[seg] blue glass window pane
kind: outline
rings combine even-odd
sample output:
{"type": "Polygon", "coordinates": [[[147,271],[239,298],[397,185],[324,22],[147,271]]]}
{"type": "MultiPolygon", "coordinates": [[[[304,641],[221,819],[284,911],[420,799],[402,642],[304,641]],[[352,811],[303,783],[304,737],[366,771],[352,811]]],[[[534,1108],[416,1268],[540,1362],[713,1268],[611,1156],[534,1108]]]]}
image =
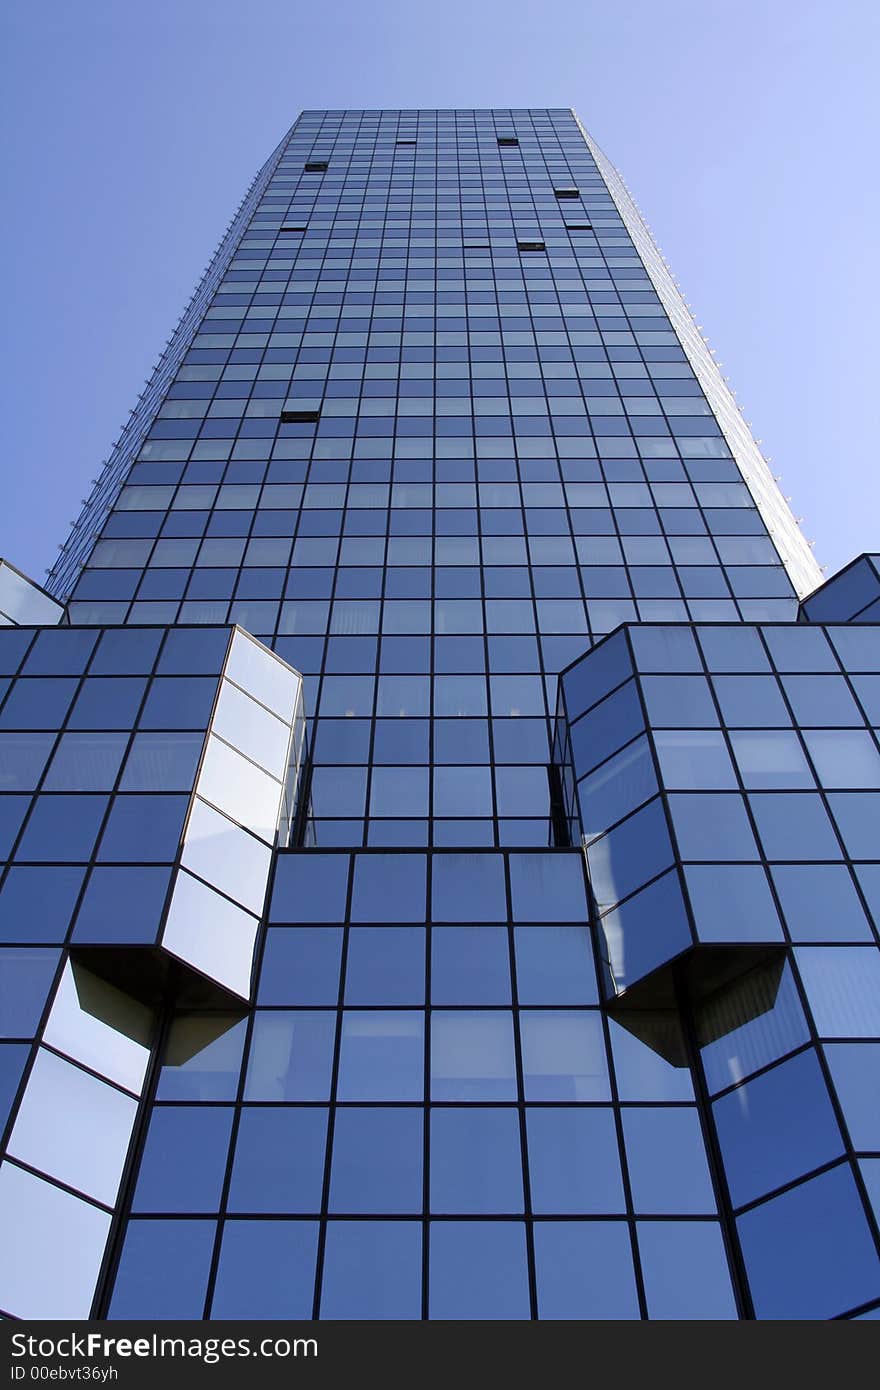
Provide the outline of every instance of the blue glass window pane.
{"type": "MultiPolygon", "coordinates": [[[[373,753],[373,763],[419,764],[429,762],[429,740],[430,726],[428,721],[410,719],[384,720],[375,721],[375,737],[373,753]]],[[[367,761],[368,748],[364,747],[362,755],[350,755],[345,761],[367,761]]],[[[342,755],[337,755],[336,761],[343,761],[342,755]]],[[[321,760],[331,761],[325,754],[321,760]]]]}
{"type": "Polygon", "coordinates": [[[0,941],[60,941],[64,939],[84,875],[84,869],[71,867],[13,867],[9,870],[0,895],[0,941]]]}
{"type": "Polygon", "coordinates": [[[156,941],[170,878],[169,867],[154,868],[137,865],[121,867],[97,866],[91,872],[74,927],[73,940],[80,942],[125,942],[146,943],[156,941]]]}
{"type": "Polygon", "coordinates": [[[367,778],[367,767],[316,767],[313,772],[310,789],[312,815],[316,817],[327,817],[346,816],[359,817],[364,814],[367,778]]]}
{"type": "Polygon", "coordinates": [[[796,722],[802,727],[817,726],[860,726],[864,722],[843,677],[831,675],[793,675],[783,678],[783,686],[793,709],[796,722]]]}
{"type": "Polygon", "coordinates": [[[841,1165],[742,1215],[737,1223],[756,1314],[762,1319],[829,1319],[880,1296],[880,1264],[849,1166],[841,1165]]]}
{"type": "Polygon", "coordinates": [[[166,636],[158,669],[168,675],[177,674],[218,673],[223,665],[229,641],[229,634],[227,630],[209,631],[190,628],[185,630],[171,630],[166,636]]]}
{"type": "Polygon", "coordinates": [[[468,854],[436,853],[432,860],[432,887],[433,917],[435,921],[466,922],[498,922],[508,920],[503,857],[497,854],[468,854]]]}
{"type": "Polygon", "coordinates": [[[622,989],[692,945],[692,936],[677,875],[674,871],[665,875],[601,918],[600,927],[607,951],[607,960],[617,989],[622,989]]]}
{"type": "Polygon", "coordinates": [[[57,730],[63,725],[66,713],[77,688],[77,680],[73,678],[22,678],[15,682],[6,699],[0,718],[0,728],[5,729],[57,730]]]}
{"type": "Polygon", "coordinates": [[[90,667],[92,675],[111,675],[144,674],[152,670],[163,634],[162,630],[117,629],[104,632],[90,667]]]}
{"type": "Polygon", "coordinates": [[[316,853],[310,852],[277,856],[274,886],[271,903],[270,921],[292,923],[339,922],[344,921],[348,881],[349,855],[316,853]]]}
{"type": "Polygon", "coordinates": [[[757,631],[750,628],[724,627],[707,627],[698,629],[699,640],[709,669],[714,672],[763,671],[769,669],[769,663],[757,631]]]}
{"type": "Polygon", "coordinates": [[[431,1000],[434,1005],[510,1004],[511,999],[508,933],[506,928],[486,926],[447,926],[435,928],[432,933],[431,976],[431,1000]]]}
{"type": "Polygon", "coordinates": [[[565,922],[587,918],[587,910],[582,859],[580,855],[564,852],[529,854],[510,854],[511,893],[514,919],[518,921],[551,922],[565,922]]]}
{"type": "Polygon", "coordinates": [[[598,1101],[610,1099],[605,1044],[599,1012],[579,1010],[557,1010],[551,1011],[523,1010],[520,1015],[520,1025],[525,1098],[530,1100],[598,1101]]]}
{"type": "Polygon", "coordinates": [[[422,1099],[424,1084],[424,1016],[416,1011],[360,1011],[348,1010],[343,1019],[337,1095],[341,1101],[416,1101],[422,1099]]]}
{"type": "Polygon", "coordinates": [[[111,790],[115,783],[128,740],[126,733],[97,733],[69,733],[62,736],[43,785],[47,791],[98,791],[111,790]]]}
{"type": "Polygon", "coordinates": [[[429,1317],[440,1320],[527,1319],[530,1315],[524,1224],[518,1222],[452,1222],[433,1222],[429,1234],[429,1317]]]}
{"type": "Polygon", "coordinates": [[[159,677],[152,682],[139,722],[142,729],[162,729],[171,730],[192,729],[203,730],[207,728],[217,690],[217,680],[206,678],[181,678],[159,677]]]}
{"type": "Polygon", "coordinates": [[[880,1151],[880,1043],[868,1043],[859,1044],[832,1044],[824,1049],[831,1072],[832,1080],[844,1117],[853,1147],[857,1150],[880,1151]]]}
{"type": "Polygon", "coordinates": [[[638,1239],[649,1319],[658,1320],[725,1320],[738,1318],[720,1226],[713,1222],[638,1222],[638,1239]]]}
{"type": "Polygon", "coordinates": [[[598,1221],[585,1222],[555,1221],[535,1223],[534,1234],[539,1318],[547,1320],[620,1320],[638,1319],[640,1315],[632,1261],[632,1249],[628,1227],[622,1222],[598,1221]]]}
{"type": "Polygon", "coordinates": [[[733,731],[730,736],[734,754],[744,786],[748,789],[773,788],[798,788],[813,787],[815,782],[797,735],[791,730],[762,730],[733,731]]]}
{"type": "MultiPolygon", "coordinates": [[[[362,854],[356,856],[352,897],[351,921],[356,922],[376,923],[401,922],[417,922],[425,920],[426,882],[426,862],[424,854],[362,854]]],[[[399,815],[405,813],[398,807],[392,807],[392,814],[399,815]]]]}
{"type": "Polygon", "coordinates": [[[688,629],[641,627],[635,626],[630,633],[637,667],[642,672],[688,672],[701,671],[700,660],[692,632],[688,629]]]}
{"type": "Polygon", "coordinates": [[[428,815],[429,783],[427,768],[415,767],[374,767],[372,775],[370,797],[370,813],[375,816],[396,816],[423,817],[428,815]]]}
{"type": "MultiPolygon", "coordinates": [[[[356,720],[326,720],[317,720],[313,742],[313,757],[316,764],[335,763],[359,763],[368,761],[370,725],[368,721],[356,720]]],[[[409,722],[401,726],[409,729],[409,722]]]]}
{"type": "Polygon", "coordinates": [[[831,793],[828,798],[832,814],[843,839],[847,855],[852,859],[876,859],[878,855],[877,825],[880,821],[880,794],[869,792],[831,793]]]}
{"type": "Polygon", "coordinates": [[[356,1319],[360,1320],[419,1319],[421,1315],[422,1230],[420,1222],[344,1221],[328,1221],[327,1227],[320,1306],[322,1319],[356,1319]]]}
{"type": "Polygon", "coordinates": [[[669,730],[655,732],[654,739],[663,783],[668,789],[691,790],[731,789],[738,785],[723,733],[712,730],[669,730]]]}
{"type": "Polygon", "coordinates": [[[532,1208],[536,1214],[614,1214],[624,1212],[625,1204],[614,1116],[610,1108],[531,1108],[527,1109],[527,1129],[532,1208]]]}
{"type": "Polygon", "coordinates": [[[139,1212],[210,1212],[218,1210],[232,1122],[232,1111],[229,1107],[158,1107],[153,1111],[138,1175],[133,1208],[139,1212]]]}
{"type": "Polygon", "coordinates": [[[658,786],[647,738],[642,736],[615,755],[578,783],[578,797],[584,834],[591,837],[604,831],[657,792],[658,786]]]}
{"type": "Polygon", "coordinates": [[[880,1035],[880,951],[873,947],[800,947],[795,952],[797,964],[817,1030],[821,1037],[875,1037],[880,1035]]]}
{"type": "Polygon", "coordinates": [[[514,931],[518,1000],[524,1005],[561,1004],[589,1004],[599,1002],[590,934],[586,925],[574,925],[518,926],[514,931]]]}
{"type": "Polygon", "coordinates": [[[763,633],[776,668],[782,672],[810,672],[833,671],[838,668],[825,634],[819,630],[798,625],[790,627],[764,627],[763,633]]]}
{"type": "Polygon", "coordinates": [[[631,662],[625,634],[621,633],[610,639],[565,674],[564,683],[566,702],[570,718],[575,718],[578,713],[589,708],[626,679],[631,673],[631,662]]]}
{"type": "Polygon", "coordinates": [[[848,870],[844,865],[800,864],[774,866],[771,871],[789,933],[794,941],[872,941],[871,931],[848,870]]]}
{"type": "Polygon", "coordinates": [[[877,672],[880,668],[880,635],[877,628],[859,628],[850,626],[832,628],[829,635],[843,665],[847,672],[877,672]]]}
{"type": "Polygon", "coordinates": [[[453,1100],[511,1100],[517,1097],[512,1016],[509,1011],[457,1011],[435,1010],[431,1017],[431,1096],[434,1101],[453,1100]]]}
{"type": "Polygon", "coordinates": [[[229,1211],[248,1213],[308,1213],[320,1211],[323,1180],[328,1111],[322,1107],[279,1107],[245,1107],[242,1111],[236,1142],[228,1202],[229,1211]]]}
{"type": "Polygon", "coordinates": [[[256,1101],[320,1101],[329,1098],[336,1017],[332,1011],[259,1011],[255,1018],[245,1090],[245,1099],[256,1101]]]}
{"type": "Polygon", "coordinates": [[[386,1005],[405,1004],[416,1006],[424,1004],[425,982],[425,929],[421,927],[364,927],[350,931],[346,967],[345,1001],[347,1005],[386,1005]]]}
{"type": "Polygon", "coordinates": [[[880,784],[880,754],[868,730],[846,729],[805,730],[804,738],[822,786],[829,788],[877,788],[880,784]]]}
{"type": "Polygon", "coordinates": [[[311,1319],[313,1305],[318,1226],[314,1221],[256,1221],[234,1220],[225,1222],[211,1310],[212,1319],[311,1319]]]}
{"type": "Polygon", "coordinates": [[[653,728],[663,726],[693,728],[718,726],[719,720],[708,682],[704,676],[665,676],[643,676],[641,682],[648,715],[648,722],[653,728]]]}
{"type": "Polygon", "coordinates": [[[757,859],[757,850],[742,798],[731,794],[720,793],[715,795],[674,795],[668,798],[681,858],[685,860],[720,860],[757,859]]]}
{"type": "Polygon", "coordinates": [[[266,936],[259,986],[258,1001],[261,1005],[336,1005],[339,996],[342,929],[330,927],[292,927],[288,928],[270,928],[266,936]]]}
{"type": "Polygon", "coordinates": [[[880,726],[880,677],[876,674],[867,674],[863,675],[854,675],[850,677],[859,700],[866,714],[868,722],[875,728],[880,726]]]}
{"type": "Polygon", "coordinates": [[[189,791],[192,787],[204,740],[201,733],[139,733],[135,737],[127,759],[120,785],[122,791],[189,791]]]}
{"type": "Polygon", "coordinates": [[[620,901],[670,865],[674,858],[662,806],[655,800],[603,837],[590,845],[587,854],[591,888],[600,909],[620,901]]]}
{"type": "Polygon", "coordinates": [[[187,796],[158,795],[117,795],[113,801],[101,841],[98,857],[104,861],[173,861],[176,856],[188,803],[187,796]]]}
{"type": "Polygon", "coordinates": [[[491,816],[493,812],[491,772],[488,767],[476,766],[439,766],[434,768],[433,781],[433,812],[435,816],[491,816]]]}
{"type": "Polygon", "coordinates": [[[771,859],[812,860],[841,859],[841,851],[824,808],[817,795],[793,792],[788,794],[758,793],[749,798],[765,853],[771,859]]]}
{"type": "Polygon", "coordinates": [[[742,1205],[836,1158],[842,1151],[842,1140],[815,1052],[811,1050],[788,1060],[716,1101],[713,1108],[728,1183],[734,1205],[742,1205]]]}
{"type": "Polygon", "coordinates": [[[23,732],[19,733],[0,733],[0,789],[5,792],[32,791],[36,788],[47,762],[55,737],[53,733],[23,732]]]}
{"type": "Polygon", "coordinates": [[[440,675],[435,678],[434,689],[434,715],[438,718],[486,715],[487,711],[486,684],[484,675],[440,675]]]}
{"type": "Polygon", "coordinates": [[[83,682],[69,718],[69,728],[76,729],[112,730],[119,729],[131,729],[135,723],[145,689],[145,679],[138,677],[89,677],[83,682]]]}
{"type": "Polygon", "coordinates": [[[86,861],[90,857],[107,804],[105,796],[52,794],[40,796],[36,801],[16,851],[17,859],[27,861],[86,861]]]}
{"type": "Polygon", "coordinates": [[[420,1109],[399,1107],[339,1107],[334,1129],[329,1211],[343,1214],[368,1213],[419,1213],[422,1209],[422,1153],[424,1134],[423,1116],[420,1109]]]}
{"type": "Polygon", "coordinates": [[[781,925],[763,867],[756,865],[688,865],[686,871],[686,883],[698,937],[702,942],[782,940],[781,925]]]}
{"type": "Polygon", "coordinates": [[[54,976],[60,954],[56,950],[17,948],[5,948],[0,951],[0,1037],[17,1038],[31,1038],[36,1031],[54,976]]]}
{"type": "Polygon", "coordinates": [[[32,632],[28,630],[18,630],[5,626],[0,634],[0,670],[5,674],[14,674],[17,670],[24,654],[32,638],[32,632]]]}
{"type": "Polygon", "coordinates": [[[430,1187],[430,1206],[434,1214],[515,1213],[523,1210],[522,1156],[518,1114],[513,1108],[443,1107],[431,1110],[430,1187]]]}
{"type": "Polygon", "coordinates": [[[577,718],[579,711],[569,709],[570,732],[575,763],[578,773],[582,775],[603,762],[644,730],[645,722],[635,681],[631,681],[581,718],[577,718]]]}
{"type": "Polygon", "coordinates": [[[772,676],[729,675],[714,677],[713,683],[720,705],[723,719],[727,727],[790,728],[792,720],[781,693],[777,680],[772,676]]]}
{"type": "Polygon", "coordinates": [[[139,1319],[199,1319],[203,1316],[205,1296],[216,1230],[214,1221],[182,1220],[131,1220],[128,1225],[119,1268],[116,1276],[109,1314],[111,1320],[139,1319]]]}
{"type": "Polygon", "coordinates": [[[659,1214],[705,1214],[714,1212],[716,1206],[699,1119],[695,1109],[662,1107],[652,1108],[629,1107],[622,1112],[623,1127],[634,1207],[638,1213],[659,1214]]]}

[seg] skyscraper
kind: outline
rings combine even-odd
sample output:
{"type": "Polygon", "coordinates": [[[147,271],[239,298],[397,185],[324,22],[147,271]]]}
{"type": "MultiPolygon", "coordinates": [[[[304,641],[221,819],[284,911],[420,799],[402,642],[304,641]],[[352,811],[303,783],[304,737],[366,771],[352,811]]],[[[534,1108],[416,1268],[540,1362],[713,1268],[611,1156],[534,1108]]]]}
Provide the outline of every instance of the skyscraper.
{"type": "Polygon", "coordinates": [[[258,173],[43,588],[0,565],[0,926],[1,1312],[13,1318],[875,1318],[880,1307],[880,1131],[876,1102],[880,1041],[880,750],[880,570],[865,556],[823,587],[822,577],[624,184],[570,110],[306,111],[258,173]]]}

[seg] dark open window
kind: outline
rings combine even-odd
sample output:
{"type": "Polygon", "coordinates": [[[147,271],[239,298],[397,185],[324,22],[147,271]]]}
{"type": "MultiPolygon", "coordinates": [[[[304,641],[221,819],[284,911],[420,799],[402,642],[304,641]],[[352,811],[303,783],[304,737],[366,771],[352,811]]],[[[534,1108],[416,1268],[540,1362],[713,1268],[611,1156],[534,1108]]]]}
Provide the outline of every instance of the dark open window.
{"type": "Polygon", "coordinates": [[[516,147],[520,144],[518,138],[514,136],[499,136],[497,142],[500,147],[516,147]]]}
{"type": "Polygon", "coordinates": [[[321,413],[317,410],[282,410],[280,418],[282,423],[318,423],[321,413]]]}
{"type": "Polygon", "coordinates": [[[557,199],[576,199],[580,197],[579,189],[575,187],[562,187],[554,189],[554,193],[557,199]]]}
{"type": "Polygon", "coordinates": [[[415,139],[403,138],[401,139],[397,139],[395,143],[399,146],[415,146],[417,142],[415,139]]]}
{"type": "Polygon", "coordinates": [[[517,242],[517,247],[520,252],[544,252],[546,249],[545,242],[538,240],[521,240],[517,242]]]}
{"type": "Polygon", "coordinates": [[[327,161],[310,161],[305,163],[304,170],[310,173],[325,172],[328,167],[327,161]]]}
{"type": "Polygon", "coordinates": [[[289,225],[280,227],[280,233],[302,233],[307,230],[306,226],[298,226],[289,225]]]}
{"type": "Polygon", "coordinates": [[[592,231],[593,229],[592,224],[588,223],[567,223],[566,226],[569,231],[592,231]]]}

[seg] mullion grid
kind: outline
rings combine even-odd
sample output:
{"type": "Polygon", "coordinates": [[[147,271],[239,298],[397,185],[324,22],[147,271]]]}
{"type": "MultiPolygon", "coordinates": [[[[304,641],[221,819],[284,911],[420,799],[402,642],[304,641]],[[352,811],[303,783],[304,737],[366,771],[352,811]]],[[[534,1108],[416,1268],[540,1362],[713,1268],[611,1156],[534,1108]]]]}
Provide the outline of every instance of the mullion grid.
{"type": "MultiPolygon", "coordinates": [[[[319,1317],[326,1232],[332,1221],[418,1222],[422,1229],[423,1271],[427,1271],[431,1228],[438,1223],[512,1222],[523,1227],[526,1241],[528,1287],[532,1318],[539,1316],[533,1236],[535,1225],[565,1222],[626,1226],[633,1258],[635,1287],[642,1316],[647,1316],[637,1237],[637,1223],[678,1221],[715,1224],[718,1211],[694,1214],[634,1210],[621,1122],[628,1109],[694,1110],[692,1101],[620,1100],[606,1016],[598,1005],[518,1005],[514,930],[530,924],[512,919],[509,877],[505,874],[508,924],[498,924],[506,933],[511,982],[511,1006],[471,1003],[434,1005],[430,1000],[431,934],[444,931],[446,924],[436,923],[426,929],[425,975],[426,1005],[345,1004],[346,967],[350,934],[362,926],[352,922],[353,869],[349,855],[343,936],[329,1098],[301,1102],[245,1101],[245,1086],[257,1013],[289,1012],[283,1004],[251,1012],[234,1102],[186,1100],[153,1102],[155,1108],[199,1107],[233,1109],[233,1122],[217,1212],[139,1211],[128,1219],[136,1221],[193,1220],[217,1223],[206,1289],[204,1315],[209,1317],[224,1230],[231,1221],[295,1222],[304,1226],[320,1221],[312,1317],[319,1317]],[[517,1100],[430,1100],[431,1018],[438,1008],[442,1014],[484,1012],[517,1018],[532,1011],[588,1013],[602,1019],[602,1045],[609,1083],[608,1099],[589,1101],[538,1100],[525,1097],[519,1025],[513,1029],[517,1100]],[[328,1121],[319,1210],[299,1214],[229,1211],[228,1202],[239,1122],[244,1110],[273,1109],[281,1105],[328,1111],[328,1121]],[[349,1108],[422,1110],[425,1118],[422,1138],[423,1206],[421,1212],[349,1212],[329,1210],[335,1114],[349,1108]],[[537,1110],[608,1111],[613,1115],[625,1199],[620,1213],[571,1213],[535,1214],[531,1207],[526,1114],[537,1110]],[[523,1208],[511,1211],[434,1213],[430,1206],[430,1115],[435,1110],[471,1108],[517,1112],[523,1183],[523,1208]],[[351,1007],[358,1013],[423,1012],[425,1101],[402,1101],[390,1099],[340,1101],[337,1097],[343,1022],[351,1007]]],[[[423,1284],[421,1317],[429,1317],[429,1286],[423,1284]]],[[[326,1012],[326,1005],[296,1006],[296,1012],[326,1012]]],[[[427,886],[428,902],[431,894],[430,853],[427,886]]],[[[596,941],[591,942],[590,953],[595,962],[596,941]]]]}

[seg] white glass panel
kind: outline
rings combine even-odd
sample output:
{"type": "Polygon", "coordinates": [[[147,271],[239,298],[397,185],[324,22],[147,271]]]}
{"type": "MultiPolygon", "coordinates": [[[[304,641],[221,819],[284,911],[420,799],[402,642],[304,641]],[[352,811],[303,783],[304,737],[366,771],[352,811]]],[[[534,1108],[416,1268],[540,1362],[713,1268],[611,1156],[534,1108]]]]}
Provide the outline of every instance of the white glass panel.
{"type": "Polygon", "coordinates": [[[267,649],[239,630],[233,636],[224,674],[287,721],[292,721],[301,687],[301,677],[267,649]]]}
{"type": "Polygon", "coordinates": [[[243,999],[249,996],[254,944],[259,920],[222,897],[181,869],[175,886],[162,940],[163,947],[192,965],[200,972],[224,985],[243,999]]]}
{"type": "Polygon", "coordinates": [[[221,685],[221,691],[211,723],[211,732],[215,733],[257,762],[280,780],[286,775],[290,737],[290,727],[225,679],[221,685]]]}
{"type": "Polygon", "coordinates": [[[9,1154],[109,1205],[115,1201],[137,1108],[136,1100],[41,1047],[27,1083],[9,1144],[9,1154]]]}
{"type": "Polygon", "coordinates": [[[269,848],[196,797],[185,835],[182,864],[257,914],[262,912],[272,853],[269,848]]]}
{"type": "Polygon", "coordinates": [[[0,611],[16,625],[57,625],[63,615],[63,608],[29,580],[15,571],[7,562],[0,560],[0,611]]]}
{"type": "Polygon", "coordinates": [[[212,736],[208,741],[205,757],[196,786],[198,794],[270,843],[274,841],[277,826],[283,787],[254,765],[212,736]]]}
{"type": "Polygon", "coordinates": [[[154,1017],[151,1010],[81,966],[67,963],[58,987],[43,1037],[44,1041],[71,1057],[139,1095],[149,1060],[154,1017]]]}
{"type": "Polygon", "coordinates": [[[110,1215],[7,1162],[0,1166],[0,1227],[5,1235],[0,1244],[0,1305],[14,1316],[25,1319],[87,1319],[110,1225],[110,1215]]]}

